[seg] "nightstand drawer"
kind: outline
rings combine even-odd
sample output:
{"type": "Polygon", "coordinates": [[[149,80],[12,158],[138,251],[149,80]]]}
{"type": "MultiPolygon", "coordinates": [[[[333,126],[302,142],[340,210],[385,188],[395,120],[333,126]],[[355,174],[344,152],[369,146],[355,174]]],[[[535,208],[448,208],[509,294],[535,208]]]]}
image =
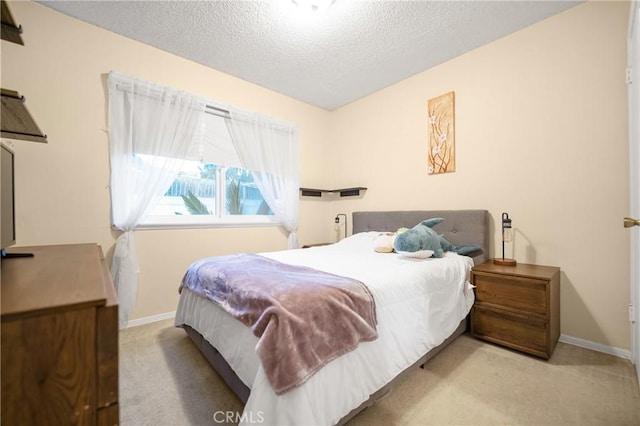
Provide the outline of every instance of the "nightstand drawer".
{"type": "Polygon", "coordinates": [[[551,355],[548,351],[547,324],[544,320],[530,317],[526,318],[514,315],[506,312],[489,309],[475,305],[472,311],[472,326],[471,330],[472,334],[485,340],[548,359],[551,355]]]}
{"type": "Polygon", "coordinates": [[[477,302],[483,302],[488,303],[519,312],[528,312],[535,313],[546,316],[548,304],[547,299],[547,281],[521,277],[509,276],[494,274],[474,273],[473,279],[473,283],[476,287],[475,292],[477,302]]]}

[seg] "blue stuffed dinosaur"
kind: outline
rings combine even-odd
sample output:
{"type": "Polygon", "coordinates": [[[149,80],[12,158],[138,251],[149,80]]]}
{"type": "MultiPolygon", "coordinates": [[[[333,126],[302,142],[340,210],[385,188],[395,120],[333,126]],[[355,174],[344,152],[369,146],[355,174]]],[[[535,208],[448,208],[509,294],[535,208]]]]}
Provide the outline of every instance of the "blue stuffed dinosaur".
{"type": "Polygon", "coordinates": [[[462,255],[468,254],[474,251],[480,250],[480,246],[474,245],[454,246],[441,235],[439,235],[431,228],[445,220],[442,218],[431,218],[423,221],[407,231],[396,236],[394,243],[394,249],[398,252],[406,252],[410,253],[428,250],[433,252],[432,257],[441,258],[445,251],[452,251],[462,255]]]}

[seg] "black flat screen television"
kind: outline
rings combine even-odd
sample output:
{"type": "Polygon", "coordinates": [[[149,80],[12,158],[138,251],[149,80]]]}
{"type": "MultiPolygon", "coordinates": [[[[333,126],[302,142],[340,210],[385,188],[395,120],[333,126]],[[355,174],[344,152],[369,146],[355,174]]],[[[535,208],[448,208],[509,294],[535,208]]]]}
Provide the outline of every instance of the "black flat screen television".
{"type": "Polygon", "coordinates": [[[2,143],[0,143],[0,234],[0,258],[33,257],[33,253],[6,253],[5,249],[10,246],[16,244],[15,188],[14,159],[14,152],[2,143]]]}
{"type": "Polygon", "coordinates": [[[6,248],[16,243],[15,210],[14,203],[15,199],[14,192],[14,152],[3,144],[0,144],[1,149],[0,162],[0,204],[1,223],[0,234],[0,246],[3,256],[6,248]]]}

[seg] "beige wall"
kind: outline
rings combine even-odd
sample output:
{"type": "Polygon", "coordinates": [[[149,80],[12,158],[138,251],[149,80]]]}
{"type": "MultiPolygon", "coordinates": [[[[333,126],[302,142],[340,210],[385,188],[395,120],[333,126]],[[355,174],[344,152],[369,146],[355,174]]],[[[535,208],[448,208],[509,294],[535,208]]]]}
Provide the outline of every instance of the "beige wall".
{"type": "Polygon", "coordinates": [[[561,266],[561,333],[619,348],[629,349],[629,329],[627,307],[629,300],[629,232],[622,227],[622,219],[628,212],[627,112],[625,74],[628,3],[602,2],[581,5],[401,82],[333,112],[332,121],[338,155],[333,159],[339,181],[355,183],[370,187],[363,199],[341,205],[340,210],[429,208],[434,209],[481,208],[490,210],[495,232],[494,255],[500,251],[500,216],[503,211],[510,213],[515,229],[514,256],[519,262],[561,266]],[[427,175],[427,99],[455,90],[456,172],[442,175],[427,175]]]}
{"type": "MultiPolygon", "coordinates": [[[[498,229],[500,212],[509,211],[516,229],[515,256],[518,261],[561,266],[562,270],[562,333],[614,347],[629,349],[627,310],[629,287],[628,235],[621,226],[621,219],[628,211],[626,87],[624,80],[628,3],[587,3],[389,87],[334,112],[323,111],[287,97],[83,23],[33,3],[10,3],[14,17],[24,28],[25,47],[2,42],[2,87],[22,92],[32,113],[49,137],[49,145],[19,142],[13,146],[17,154],[18,229],[20,245],[95,241],[111,252],[116,234],[110,228],[108,187],[109,175],[104,82],[104,73],[116,70],[298,123],[301,130],[301,185],[324,187],[367,186],[369,190],[361,198],[330,201],[302,199],[300,217],[300,239],[303,244],[335,239],[333,216],[357,210],[486,208],[492,213],[494,229],[498,229]],[[426,172],[426,100],[452,90],[456,92],[456,134],[457,172],[431,177],[426,172]]],[[[138,302],[133,319],[176,310],[176,285],[186,266],[197,257],[240,251],[265,251],[282,249],[287,245],[283,232],[276,228],[141,231],[136,233],[141,269],[138,302]]],[[[495,249],[500,238],[496,230],[495,249]]]]}

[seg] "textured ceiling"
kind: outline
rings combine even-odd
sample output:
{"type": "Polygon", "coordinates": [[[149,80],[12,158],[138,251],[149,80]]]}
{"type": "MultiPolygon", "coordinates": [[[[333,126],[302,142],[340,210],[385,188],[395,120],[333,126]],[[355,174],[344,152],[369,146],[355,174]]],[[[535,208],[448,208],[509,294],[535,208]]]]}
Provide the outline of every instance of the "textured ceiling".
{"type": "Polygon", "coordinates": [[[337,0],[322,16],[303,15],[292,0],[248,1],[244,0],[221,1],[38,1],[43,5],[111,31],[328,110],[337,108],[406,78],[576,5],[576,1],[389,1],[337,0]]]}

